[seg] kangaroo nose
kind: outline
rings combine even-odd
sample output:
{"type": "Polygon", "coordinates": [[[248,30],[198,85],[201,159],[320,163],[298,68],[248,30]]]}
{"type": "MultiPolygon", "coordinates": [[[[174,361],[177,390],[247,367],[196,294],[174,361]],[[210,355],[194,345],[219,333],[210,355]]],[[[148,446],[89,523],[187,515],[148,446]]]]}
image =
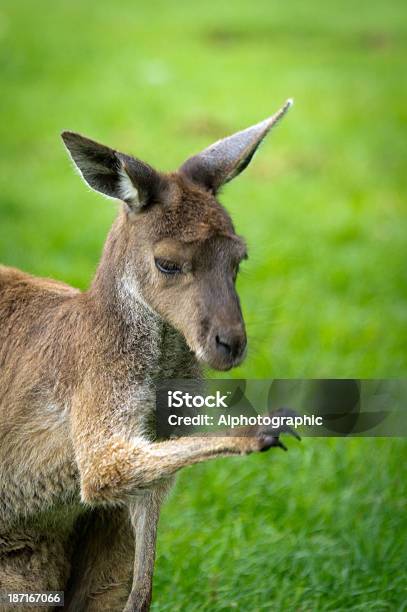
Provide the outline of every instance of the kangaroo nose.
{"type": "Polygon", "coordinates": [[[217,351],[222,354],[223,357],[229,359],[234,359],[243,354],[246,344],[246,339],[241,334],[225,333],[217,334],[215,338],[216,342],[217,351]]]}

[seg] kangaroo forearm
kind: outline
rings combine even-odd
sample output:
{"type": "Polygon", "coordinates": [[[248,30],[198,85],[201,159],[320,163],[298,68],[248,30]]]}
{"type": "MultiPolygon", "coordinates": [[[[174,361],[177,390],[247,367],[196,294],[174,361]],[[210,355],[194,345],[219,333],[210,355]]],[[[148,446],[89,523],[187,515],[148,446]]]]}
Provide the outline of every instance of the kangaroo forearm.
{"type": "Polygon", "coordinates": [[[235,436],[199,436],[183,437],[178,439],[161,442],[153,444],[147,449],[150,456],[160,461],[168,461],[172,464],[177,465],[176,469],[222,455],[227,455],[246,454],[258,449],[258,442],[254,436],[243,435],[235,436]]]}
{"type": "Polygon", "coordinates": [[[81,477],[82,483],[82,498],[88,502],[116,502],[121,501],[139,489],[149,488],[172,475],[181,468],[216,457],[248,453],[259,449],[258,439],[246,436],[239,437],[233,436],[211,437],[186,437],[163,442],[147,444],[133,444],[120,439],[112,441],[97,452],[82,461],[81,477]]]}
{"type": "Polygon", "coordinates": [[[135,539],[133,582],[132,589],[123,612],[135,612],[149,609],[152,590],[152,579],[154,566],[157,530],[160,508],[164,496],[171,482],[170,480],[163,484],[137,496],[130,504],[130,513],[135,539]]]}

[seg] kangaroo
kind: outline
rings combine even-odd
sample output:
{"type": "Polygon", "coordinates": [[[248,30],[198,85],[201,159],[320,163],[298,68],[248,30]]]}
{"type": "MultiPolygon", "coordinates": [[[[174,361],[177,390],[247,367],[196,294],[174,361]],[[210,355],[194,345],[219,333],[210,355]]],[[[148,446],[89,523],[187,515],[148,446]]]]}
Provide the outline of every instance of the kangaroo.
{"type": "Polygon", "coordinates": [[[36,278],[16,269],[0,266],[0,591],[29,592],[64,590],[66,609],[74,612],[137,611],[150,609],[156,536],[160,507],[178,469],[212,458],[250,453],[281,445],[279,431],[256,428],[226,436],[189,436],[166,440],[157,439],[152,422],[154,403],[153,382],[163,378],[200,378],[203,365],[225,371],[241,363],[246,353],[246,332],[235,284],[240,261],[247,257],[245,242],[236,235],[230,216],[216,198],[219,188],[245,170],[269,130],[282,118],[290,106],[289,100],[275,115],[247,129],[219,141],[189,159],[174,173],[162,174],[140,160],[68,131],[62,133],[63,142],[87,185],[106,196],[123,202],[108,237],[94,278],[88,291],[82,292],[54,280],[36,278]]]}

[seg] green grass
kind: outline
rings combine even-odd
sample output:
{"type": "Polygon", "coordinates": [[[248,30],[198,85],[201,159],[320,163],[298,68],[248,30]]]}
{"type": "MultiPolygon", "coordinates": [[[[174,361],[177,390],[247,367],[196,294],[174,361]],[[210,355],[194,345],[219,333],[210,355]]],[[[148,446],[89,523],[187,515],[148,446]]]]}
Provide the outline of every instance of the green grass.
{"type": "MultiPolygon", "coordinates": [[[[270,115],[289,95],[295,98],[294,110],[263,147],[246,174],[225,189],[222,199],[249,243],[250,255],[239,282],[251,347],[247,362],[233,374],[246,377],[404,377],[407,371],[406,174],[404,166],[407,152],[405,59],[407,48],[407,5],[401,1],[249,1],[195,3],[171,0],[152,3],[63,0],[56,2],[3,0],[0,9],[0,261],[37,274],[56,277],[83,288],[87,287],[116,207],[88,191],[73,173],[57,134],[65,128],[73,129],[144,158],[161,169],[174,169],[188,155],[219,137],[270,115]]],[[[162,514],[153,610],[406,610],[406,445],[404,440],[306,440],[298,447],[292,443],[290,453],[219,461],[185,470],[162,514]]]]}

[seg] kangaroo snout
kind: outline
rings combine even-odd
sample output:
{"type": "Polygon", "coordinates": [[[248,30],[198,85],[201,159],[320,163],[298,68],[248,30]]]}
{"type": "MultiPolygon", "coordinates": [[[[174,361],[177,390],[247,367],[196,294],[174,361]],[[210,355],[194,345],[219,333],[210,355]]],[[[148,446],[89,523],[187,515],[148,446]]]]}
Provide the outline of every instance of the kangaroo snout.
{"type": "Polygon", "coordinates": [[[228,328],[222,327],[212,333],[212,345],[215,359],[214,359],[217,369],[227,370],[241,363],[245,355],[247,343],[246,334],[243,325],[228,328]]]}

